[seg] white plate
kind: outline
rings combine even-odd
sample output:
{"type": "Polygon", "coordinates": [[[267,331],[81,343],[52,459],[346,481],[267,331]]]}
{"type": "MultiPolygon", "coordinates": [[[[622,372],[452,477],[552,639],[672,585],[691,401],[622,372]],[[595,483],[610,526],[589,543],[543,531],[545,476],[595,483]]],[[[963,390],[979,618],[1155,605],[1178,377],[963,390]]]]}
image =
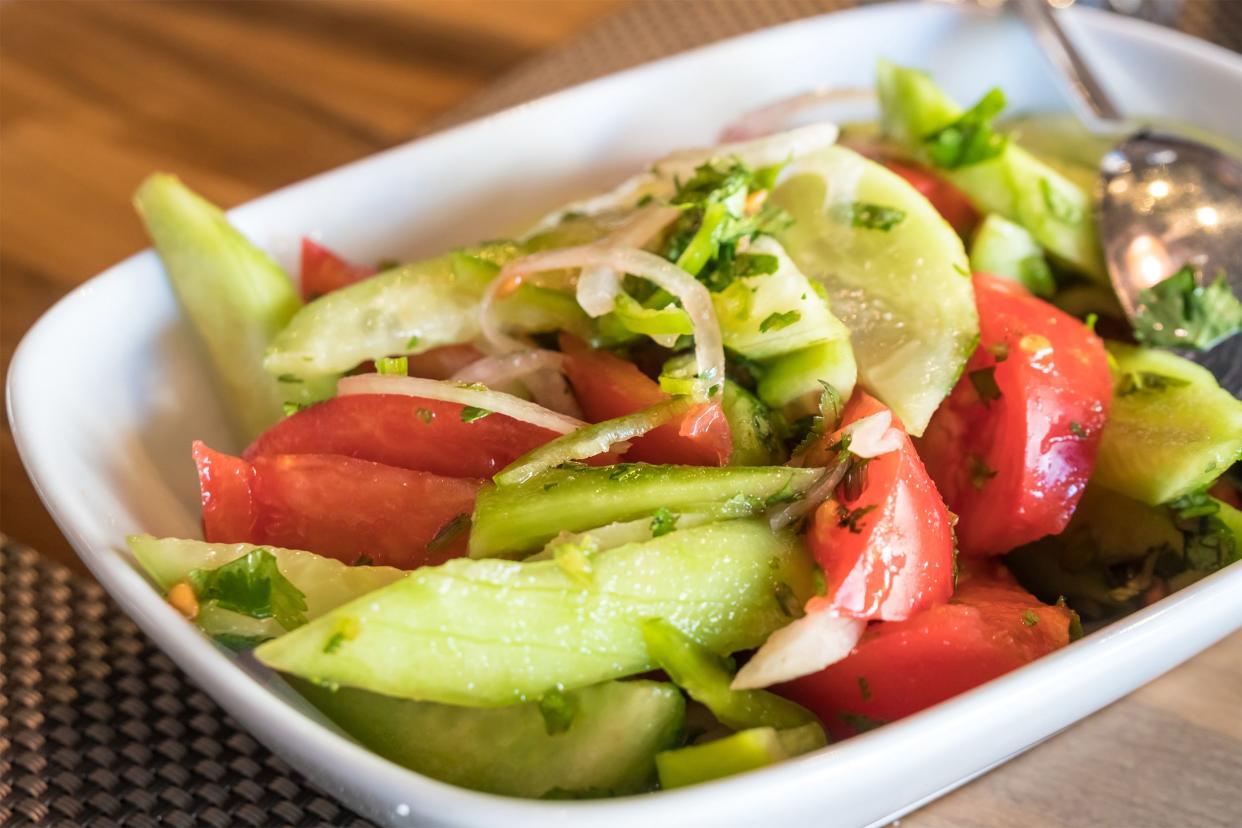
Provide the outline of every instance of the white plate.
{"type": "MultiPolygon", "coordinates": [[[[188,449],[193,437],[229,449],[220,409],[154,255],[149,250],[115,266],[65,297],[28,333],[15,355],[8,382],[8,408],[20,453],[45,503],[86,564],[137,623],[229,712],[324,789],[380,823],[507,826],[769,823],[864,825],[883,822],[961,783],[1106,705],[1242,626],[1242,567],[1232,567],[1045,659],[914,717],[771,769],[685,790],[607,802],[531,802],[472,793],[414,774],[364,750],[323,719],[264,668],[216,648],[159,598],[122,550],[127,533],[198,536],[196,484],[188,449]]],[[[1023,32],[1009,19],[946,5],[893,5],[834,14],[753,34],[603,79],[392,150],[274,193],[231,213],[245,233],[292,267],[299,235],[314,234],[359,260],[422,254],[507,231],[561,200],[604,186],[670,148],[711,141],[722,125],[747,107],[822,84],[870,85],[875,60],[882,56],[929,68],[959,99],[974,99],[992,85],[1002,85],[1015,109],[1062,109],[1061,100],[1023,32]]],[[[1242,122],[1228,102],[1242,95],[1242,59],[1203,42],[1127,19],[1074,9],[1069,25],[1125,110],[1176,117],[1242,142],[1242,122]]]]}

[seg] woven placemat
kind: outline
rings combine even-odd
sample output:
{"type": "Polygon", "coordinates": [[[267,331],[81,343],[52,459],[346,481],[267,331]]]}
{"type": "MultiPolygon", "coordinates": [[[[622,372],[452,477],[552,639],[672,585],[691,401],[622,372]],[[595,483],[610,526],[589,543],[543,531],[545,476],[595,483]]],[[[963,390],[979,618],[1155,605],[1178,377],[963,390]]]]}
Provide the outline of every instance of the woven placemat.
{"type": "MultiPolygon", "coordinates": [[[[322,793],[242,730],[159,651],[95,584],[0,537],[0,826],[254,826],[369,826],[366,822],[322,793]]],[[[650,0],[629,6],[561,49],[531,62],[435,124],[437,128],[461,122],[583,80],[746,31],[856,4],[839,0],[650,0]]],[[[1238,0],[1162,3],[1145,0],[1144,14],[1241,51],[1242,23],[1238,0]]]]}

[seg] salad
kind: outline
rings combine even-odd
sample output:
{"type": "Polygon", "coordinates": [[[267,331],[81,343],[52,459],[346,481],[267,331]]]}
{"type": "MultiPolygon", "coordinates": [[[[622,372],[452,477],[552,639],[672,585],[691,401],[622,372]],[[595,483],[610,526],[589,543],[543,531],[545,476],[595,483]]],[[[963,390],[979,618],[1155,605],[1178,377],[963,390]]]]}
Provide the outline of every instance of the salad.
{"type": "Polygon", "coordinates": [[[234,419],[241,455],[198,442],[189,447],[201,484],[203,539],[130,537],[131,551],[173,606],[222,646],[251,652],[366,747],[413,770],[468,788],[521,797],[602,797],[681,787],[771,764],[906,717],[1067,645],[1088,625],[1143,606],[1240,558],[1242,403],[1166,345],[1203,347],[1242,328],[1242,307],[1223,284],[1183,269],[1155,286],[1133,331],[1110,294],[1091,212],[1092,167],[1032,146],[997,122],[1006,102],[998,89],[965,109],[917,71],[882,62],[878,71],[879,124],[814,123],[780,131],[815,95],[773,105],[727,129],[725,144],[671,154],[612,190],[553,211],[524,232],[412,263],[356,264],[305,238],[299,287],[209,204],[167,174],[150,177],[135,201],[234,419]]]}

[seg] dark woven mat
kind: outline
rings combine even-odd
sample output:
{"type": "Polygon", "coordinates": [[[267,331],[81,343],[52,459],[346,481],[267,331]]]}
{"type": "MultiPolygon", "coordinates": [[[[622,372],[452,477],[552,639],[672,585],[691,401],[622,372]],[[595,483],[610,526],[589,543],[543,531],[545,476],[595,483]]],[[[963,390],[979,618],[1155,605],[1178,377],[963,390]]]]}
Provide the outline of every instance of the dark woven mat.
{"type": "MultiPolygon", "coordinates": [[[[236,826],[366,826],[370,824],[324,795],[237,726],[128,620],[97,584],[41,559],[33,550],[4,541],[0,557],[0,826],[236,826]]],[[[460,122],[581,81],[671,53],[761,27],[856,4],[841,0],[644,0],[622,10],[561,49],[537,59],[439,121],[437,126],[460,122]]],[[[1143,0],[1142,14],[1242,51],[1242,0],[1143,0]]]]}

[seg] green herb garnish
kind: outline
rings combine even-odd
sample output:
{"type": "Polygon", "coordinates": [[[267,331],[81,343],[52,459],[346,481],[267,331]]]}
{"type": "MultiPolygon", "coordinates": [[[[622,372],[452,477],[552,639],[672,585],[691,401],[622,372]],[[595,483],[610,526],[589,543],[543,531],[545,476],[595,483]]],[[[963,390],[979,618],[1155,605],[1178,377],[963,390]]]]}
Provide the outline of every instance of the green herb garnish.
{"type": "Polygon", "coordinates": [[[674,531],[680,516],[670,510],[666,507],[660,507],[654,514],[650,526],[651,533],[653,538],[657,538],[674,531]]]}
{"type": "Polygon", "coordinates": [[[1004,93],[998,88],[994,88],[984,95],[982,99],[952,123],[925,136],[923,142],[928,157],[934,165],[943,169],[956,169],[985,161],[1000,155],[1007,145],[1007,137],[993,129],[992,122],[1006,106],[1004,93]]]}
{"type": "Polygon", "coordinates": [[[857,732],[861,733],[873,730],[888,723],[883,720],[877,719],[861,714],[847,712],[843,712],[839,714],[843,722],[857,732]]]}
{"type": "Polygon", "coordinates": [[[544,720],[547,735],[554,735],[566,732],[572,725],[577,711],[573,699],[560,691],[555,689],[547,692],[540,699],[538,705],[539,710],[544,720]]]}
{"type": "Polygon", "coordinates": [[[1028,627],[1032,627],[1038,624],[1040,619],[1038,614],[1032,610],[1028,609],[1023,611],[1021,618],[1024,625],[1028,627]]]}
{"type": "Polygon", "coordinates": [[[481,419],[490,415],[495,412],[482,408],[473,406],[466,406],[462,409],[461,416],[462,423],[470,423],[481,419]]]}
{"type": "Polygon", "coordinates": [[[212,601],[222,608],[255,618],[273,618],[288,631],[306,623],[306,603],[304,594],[280,572],[276,556],[268,549],[260,547],[235,560],[214,569],[194,569],[186,577],[200,603],[212,601]]]}
{"type": "Polygon", "coordinates": [[[1085,431],[1081,424],[1076,421],[1070,421],[1069,428],[1073,435],[1079,438],[1084,438],[1087,436],[1085,431]]]}
{"type": "Polygon", "coordinates": [[[867,506],[853,509],[848,509],[844,506],[838,506],[838,526],[842,528],[846,528],[852,533],[861,533],[864,527],[859,521],[877,507],[875,503],[867,506]]]}
{"type": "Polygon", "coordinates": [[[397,357],[385,357],[377,360],[375,364],[378,373],[382,375],[408,375],[408,359],[404,356],[397,357]]]}
{"type": "Polygon", "coordinates": [[[901,209],[865,202],[855,201],[843,206],[842,215],[853,227],[887,232],[905,219],[906,213],[901,209]]]}
{"type": "Polygon", "coordinates": [[[471,516],[465,512],[450,519],[438,530],[436,534],[428,543],[426,549],[430,552],[436,552],[449,546],[463,533],[468,530],[471,524],[471,516]]]}
{"type": "Polygon", "coordinates": [[[1002,395],[995,377],[995,366],[983,368],[968,372],[968,378],[985,407],[990,406],[991,402],[1000,399],[1002,395]]]}
{"type": "Polygon", "coordinates": [[[774,312],[767,317],[760,323],[759,330],[764,333],[775,330],[779,330],[790,326],[801,320],[801,313],[797,309],[784,312],[774,312]]]}
{"type": "Polygon", "coordinates": [[[1116,388],[1116,395],[1121,398],[1135,394],[1149,392],[1159,392],[1164,390],[1189,385],[1188,381],[1183,379],[1146,371],[1135,371],[1124,374],[1120,379],[1116,388]]]}
{"type": "Polygon", "coordinates": [[[861,696],[863,700],[869,700],[871,697],[871,692],[868,681],[865,677],[859,676],[857,680],[859,687],[861,696]]]}
{"type": "Polygon", "coordinates": [[[972,454],[968,454],[968,461],[971,484],[976,490],[981,490],[988,481],[997,475],[997,471],[989,468],[979,455],[972,454]]]}
{"type": "Polygon", "coordinates": [[[1177,347],[1204,350],[1242,330],[1242,304],[1234,295],[1223,275],[1206,285],[1198,284],[1193,266],[1187,266],[1152,287],[1139,292],[1134,322],[1135,337],[1143,344],[1155,347],[1177,347]]]}

